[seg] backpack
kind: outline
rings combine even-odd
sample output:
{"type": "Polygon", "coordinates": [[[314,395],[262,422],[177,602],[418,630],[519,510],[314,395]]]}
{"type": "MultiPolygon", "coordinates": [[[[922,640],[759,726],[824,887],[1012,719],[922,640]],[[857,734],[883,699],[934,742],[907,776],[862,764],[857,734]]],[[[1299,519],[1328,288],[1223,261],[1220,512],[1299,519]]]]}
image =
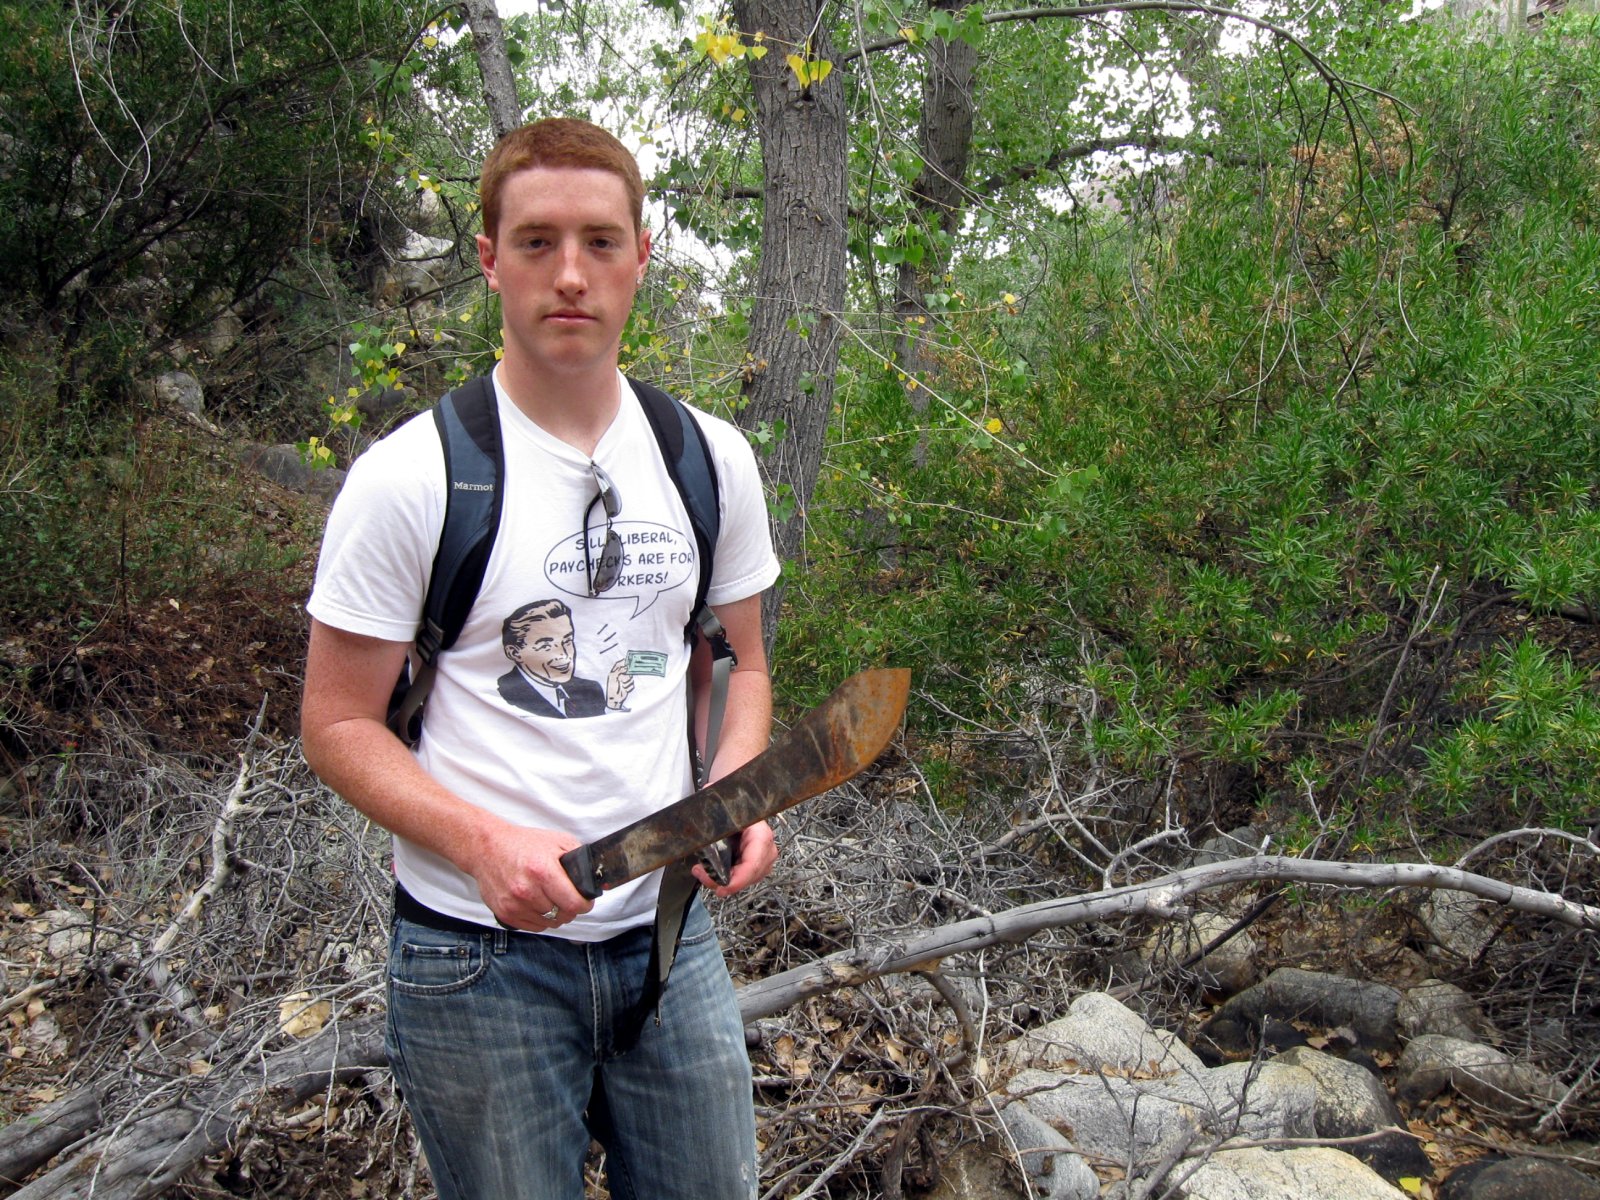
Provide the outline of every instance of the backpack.
{"type": "MultiPolygon", "coordinates": [[[[488,376],[478,376],[443,397],[433,411],[445,458],[448,486],[446,512],[414,647],[419,666],[413,679],[409,658],[396,684],[389,706],[388,727],[410,747],[420,739],[425,703],[435,677],[438,657],[455,643],[478,594],[498,530],[502,505],[503,449],[494,388],[488,376]]],[[[685,640],[706,637],[713,651],[711,708],[707,742],[695,762],[697,785],[715,756],[717,735],[725,705],[727,678],[736,661],[721,625],[706,602],[720,526],[719,492],[714,464],[703,431],[684,405],[661,390],[629,377],[630,387],[642,406],[670,476],[687,510],[697,548],[699,575],[685,640]]]]}

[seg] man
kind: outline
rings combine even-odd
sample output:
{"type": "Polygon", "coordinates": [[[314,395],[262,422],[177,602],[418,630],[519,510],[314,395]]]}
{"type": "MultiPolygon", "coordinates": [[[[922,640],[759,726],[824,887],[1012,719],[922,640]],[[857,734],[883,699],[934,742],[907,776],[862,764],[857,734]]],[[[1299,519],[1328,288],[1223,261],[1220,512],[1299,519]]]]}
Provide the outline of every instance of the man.
{"type": "MultiPolygon", "coordinates": [[[[691,548],[690,523],[641,409],[617,370],[621,332],[650,255],[637,165],[621,143],[587,122],[552,119],[501,138],[482,169],[480,267],[502,302],[504,356],[493,375],[506,457],[502,522],[478,598],[457,644],[442,655],[415,756],[384,727],[388,697],[414,635],[443,518],[446,481],[440,442],[428,417],[407,423],[356,462],[330,518],[315,586],[302,718],[306,759],[334,790],[395,836],[396,916],[391,942],[388,1047],[443,1200],[579,1200],[590,1136],[602,1143],[613,1197],[753,1197],[757,1183],[749,1067],[731,986],[702,904],[693,904],[669,984],[630,1048],[626,1026],[643,987],[658,880],[652,875],[586,901],[565,877],[559,855],[686,795],[693,775],[685,731],[685,679],[710,673],[703,645],[692,657],[683,637],[693,589],[664,585],[649,605],[619,588],[613,521],[622,511],[611,478],[628,481],[628,516],[691,548]],[[533,720],[497,686],[505,668],[501,631],[508,616],[559,590],[573,597],[564,626],[596,631],[594,657],[577,641],[561,671],[598,677],[615,649],[664,668],[634,677],[626,709],[589,720],[533,720]]],[[[760,630],[760,594],[777,576],[753,454],[735,428],[697,413],[712,449],[724,513],[708,597],[737,654],[712,779],[766,748],[771,693],[760,630]]],[[[777,854],[765,823],[744,830],[722,897],[763,879],[777,854]]]]}
{"type": "Polygon", "coordinates": [[[625,659],[616,660],[610,671],[607,686],[576,676],[576,640],[569,606],[552,598],[527,604],[506,618],[502,630],[503,650],[515,666],[496,681],[499,693],[508,702],[535,715],[563,719],[603,715],[609,710],[620,710],[634,684],[625,659]]]}

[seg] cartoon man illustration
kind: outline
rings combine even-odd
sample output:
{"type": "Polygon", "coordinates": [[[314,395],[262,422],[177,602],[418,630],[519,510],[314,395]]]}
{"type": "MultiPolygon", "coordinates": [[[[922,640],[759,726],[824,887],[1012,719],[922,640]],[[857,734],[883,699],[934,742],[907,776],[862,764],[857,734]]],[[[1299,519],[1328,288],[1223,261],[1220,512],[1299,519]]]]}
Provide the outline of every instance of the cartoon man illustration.
{"type": "Polygon", "coordinates": [[[496,681],[501,696],[509,703],[534,715],[559,719],[593,717],[621,708],[635,685],[624,658],[612,667],[606,685],[576,676],[575,632],[570,608],[558,599],[544,599],[521,606],[505,619],[502,628],[503,651],[514,667],[496,681]]]}

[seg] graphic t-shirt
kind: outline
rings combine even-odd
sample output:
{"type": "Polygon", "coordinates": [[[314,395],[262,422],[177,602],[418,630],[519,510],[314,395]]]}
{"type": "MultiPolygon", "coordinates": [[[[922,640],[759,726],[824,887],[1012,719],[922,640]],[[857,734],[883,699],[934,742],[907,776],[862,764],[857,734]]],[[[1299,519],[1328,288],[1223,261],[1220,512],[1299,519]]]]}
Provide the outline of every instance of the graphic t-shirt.
{"type": "MultiPolygon", "coordinates": [[[[621,409],[590,458],[531,422],[495,382],[506,460],[502,521],[478,597],[456,646],[442,654],[417,755],[423,768],[456,794],[519,825],[565,830],[585,843],[673,802],[693,789],[686,734],[687,624],[698,579],[697,551],[689,519],[641,406],[620,374],[621,409]],[[622,554],[613,585],[591,598],[590,575],[604,575],[607,544],[622,554]],[[614,517],[597,500],[603,479],[615,489],[614,517]]],[[[329,517],[309,612],[330,627],[393,641],[413,641],[444,516],[446,479],[442,450],[431,414],[422,414],[374,445],[356,461],[329,517]]],[[[774,582],[777,572],[755,460],[742,434],[728,423],[695,411],[713,452],[723,520],[707,601],[716,606],[753,596],[774,582]]],[[[494,925],[472,877],[414,843],[395,838],[395,866],[400,881],[423,903],[449,916],[494,925]]],[[[592,912],[560,928],[560,937],[597,941],[653,919],[657,875],[605,892],[592,912]]]]}

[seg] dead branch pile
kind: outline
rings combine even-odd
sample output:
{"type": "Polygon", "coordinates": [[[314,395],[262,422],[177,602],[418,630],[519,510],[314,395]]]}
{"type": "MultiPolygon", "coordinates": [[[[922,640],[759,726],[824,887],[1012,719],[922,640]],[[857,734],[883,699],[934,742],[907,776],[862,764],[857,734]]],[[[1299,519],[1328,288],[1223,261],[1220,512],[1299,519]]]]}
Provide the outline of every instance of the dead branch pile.
{"type": "MultiPolygon", "coordinates": [[[[1158,923],[1182,916],[1195,898],[1260,915],[1261,879],[1295,878],[1336,888],[1457,886],[1507,903],[1506,916],[1482,953],[1456,971],[1517,1029],[1559,1020],[1567,1039],[1553,1070],[1575,1085],[1573,1112],[1584,1108],[1600,1058],[1596,1022],[1571,1020],[1592,990],[1594,847],[1528,830],[1450,873],[1405,874],[1379,865],[1260,860],[1197,866],[1177,787],[1105,780],[1089,765],[1067,769],[1061,743],[1040,730],[1032,740],[984,735],[975,752],[993,757],[992,794],[972,797],[959,814],[939,808],[913,763],[901,761],[784,817],[782,864],[771,883],[717,911],[754,1033],[764,1198],[907,1194],[933,1183],[941,1162],[964,1143],[997,1136],[989,1100],[998,1045],[1061,1012],[1078,991],[1118,984],[1161,1025],[1181,1025],[1203,998],[1197,982],[1180,974],[1145,978],[1133,950],[1158,923]],[[1515,906],[1569,923],[1512,917],[1515,906]]],[[[41,808],[7,815],[4,974],[7,1056],[0,1099],[17,1118],[0,1133],[0,1177],[29,1181],[18,1197],[267,1196],[289,1183],[300,1196],[431,1196],[407,1126],[383,1068],[379,1027],[389,888],[386,837],[311,780],[294,747],[248,739],[235,761],[207,771],[150,756],[130,737],[124,753],[64,759],[35,788],[41,808]]],[[[1318,923],[1315,966],[1378,977],[1409,953],[1411,890],[1395,906],[1301,906],[1287,926],[1318,923]]]]}
{"type": "Polygon", "coordinates": [[[330,1092],[300,1112],[296,1103],[383,1062],[377,1031],[388,885],[383,863],[386,838],[311,781],[295,746],[248,741],[234,762],[210,772],[151,755],[131,736],[119,752],[60,759],[53,779],[37,780],[40,810],[11,817],[6,859],[4,998],[9,1046],[1,1097],[12,1114],[34,1109],[0,1133],[0,1175],[17,1182],[55,1153],[63,1164],[20,1195],[151,1195],[227,1144],[225,1171],[249,1170],[260,1137],[351,1139],[340,1174],[391,1153],[398,1126],[386,1081],[342,1117],[330,1092]],[[115,1153],[100,1154],[102,1139],[115,1139],[115,1153]]]}

